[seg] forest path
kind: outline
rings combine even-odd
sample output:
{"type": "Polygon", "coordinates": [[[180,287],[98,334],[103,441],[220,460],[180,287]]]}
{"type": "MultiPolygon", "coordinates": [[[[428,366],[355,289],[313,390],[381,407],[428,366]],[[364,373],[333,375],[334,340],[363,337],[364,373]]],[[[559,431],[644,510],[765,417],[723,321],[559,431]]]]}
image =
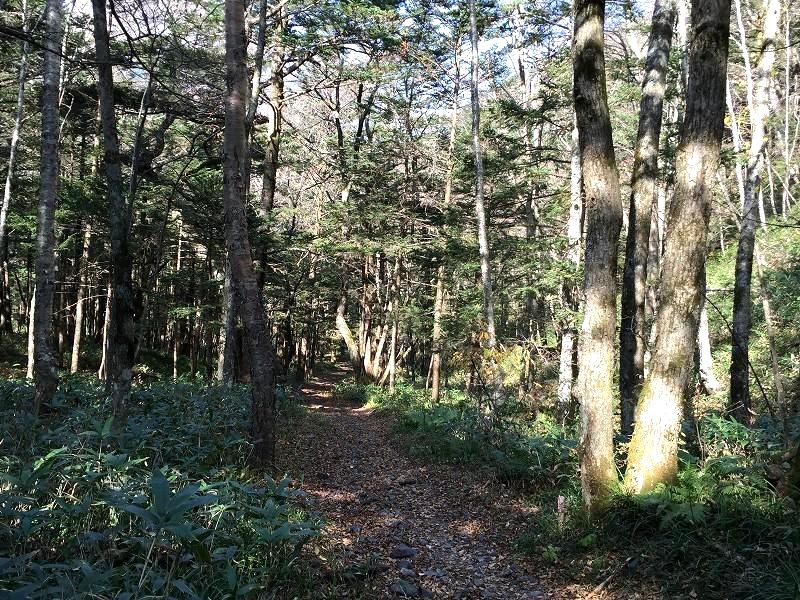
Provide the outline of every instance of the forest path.
{"type": "Polygon", "coordinates": [[[314,509],[326,520],[325,537],[332,543],[334,555],[341,561],[355,585],[341,591],[342,597],[382,598],[413,597],[514,600],[562,597],[544,590],[533,564],[517,554],[514,545],[533,510],[524,506],[520,495],[478,470],[439,464],[421,464],[408,457],[402,437],[392,433],[392,419],[336,397],[335,385],[347,375],[339,370],[307,384],[298,391],[299,400],[313,413],[290,437],[281,441],[280,456],[286,457],[285,469],[299,480],[304,491],[314,499],[314,509]],[[364,585],[354,583],[369,573],[364,585]]]}

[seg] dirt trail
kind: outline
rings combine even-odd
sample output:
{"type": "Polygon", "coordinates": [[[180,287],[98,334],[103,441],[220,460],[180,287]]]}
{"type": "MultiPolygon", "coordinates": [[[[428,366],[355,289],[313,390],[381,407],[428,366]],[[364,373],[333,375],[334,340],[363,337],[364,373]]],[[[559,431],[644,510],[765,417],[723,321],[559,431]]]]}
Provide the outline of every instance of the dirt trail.
{"type": "Polygon", "coordinates": [[[302,479],[302,488],[313,498],[315,508],[327,521],[325,536],[333,541],[335,555],[352,570],[355,579],[366,571],[372,572],[365,582],[353,586],[352,595],[370,598],[415,597],[515,600],[564,597],[548,591],[536,575],[538,569],[517,554],[513,546],[531,513],[514,492],[480,472],[438,464],[420,464],[409,458],[402,438],[392,434],[390,419],[356,405],[344,403],[333,394],[335,383],[345,375],[337,373],[312,382],[300,390],[301,400],[314,415],[280,449],[287,462],[287,470],[302,479]]]}

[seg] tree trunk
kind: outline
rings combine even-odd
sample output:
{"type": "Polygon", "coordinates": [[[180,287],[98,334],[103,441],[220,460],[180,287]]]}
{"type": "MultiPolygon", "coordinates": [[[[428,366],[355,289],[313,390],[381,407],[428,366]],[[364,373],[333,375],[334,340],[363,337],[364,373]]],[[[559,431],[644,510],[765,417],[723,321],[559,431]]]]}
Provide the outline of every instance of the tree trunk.
{"type": "Polygon", "coordinates": [[[719,383],[713,369],[713,359],[710,338],[710,333],[705,299],[703,299],[701,308],[697,343],[699,358],[699,378],[703,391],[707,394],[714,394],[719,388],[719,383]]]}
{"type": "MultiPolygon", "coordinates": [[[[581,158],[577,126],[572,131],[571,141],[570,186],[570,204],[567,228],[567,260],[573,265],[576,273],[580,264],[583,221],[583,199],[581,193],[581,158]]],[[[572,412],[573,400],[573,384],[575,376],[575,365],[574,360],[577,354],[577,330],[574,317],[570,314],[561,327],[559,362],[559,374],[557,392],[557,418],[563,425],[572,412]]],[[[571,277],[561,285],[562,304],[572,313],[578,311],[578,292],[576,288],[575,277],[571,277]]]]}
{"type": "MultiPolygon", "coordinates": [[[[444,281],[446,274],[444,265],[440,264],[437,269],[436,289],[434,303],[431,367],[431,394],[433,402],[438,402],[440,395],[441,370],[443,349],[441,320],[444,313],[445,301],[444,281]]],[[[460,80],[460,64],[458,47],[462,41],[459,35],[454,54],[455,68],[453,95],[453,104],[451,113],[447,159],[447,168],[443,204],[444,210],[448,209],[452,195],[454,163],[454,153],[457,130],[459,102],[460,80]]],[[[393,328],[393,340],[396,335],[396,328],[393,328]]]]}
{"type": "Polygon", "coordinates": [[[101,360],[98,371],[98,378],[104,382],[108,382],[108,368],[110,348],[109,349],[110,337],[112,293],[112,282],[110,278],[106,288],[104,316],[102,323],[102,328],[101,345],[102,351],[101,360]]]}
{"type": "Polygon", "coordinates": [[[573,91],[579,141],[582,181],[582,194],[586,204],[586,231],[584,285],[585,307],[580,340],[578,386],[581,422],[579,452],[584,507],[591,516],[605,507],[616,479],[613,451],[613,381],[616,328],[616,277],[619,236],[622,222],[622,208],[607,100],[604,52],[604,32],[605,0],[576,0],[573,45],[574,84],[573,91]]]}
{"type": "Polygon", "coordinates": [[[79,359],[85,309],[84,304],[88,280],[89,254],[91,238],[91,226],[88,222],[85,226],[81,259],[79,266],[80,271],[78,279],[78,287],[76,305],[74,330],[72,348],[70,372],[75,374],[79,368],[79,359]]]}
{"type": "Polygon", "coordinates": [[[233,304],[234,296],[232,286],[230,264],[227,258],[224,270],[222,324],[220,329],[219,352],[217,370],[217,381],[226,386],[230,387],[235,380],[236,332],[236,309],[233,304]]]}
{"type": "Polygon", "coordinates": [[[34,374],[35,350],[34,327],[34,322],[36,299],[36,288],[34,287],[30,300],[27,318],[27,360],[26,379],[33,380],[34,374]]]}
{"type": "Polygon", "coordinates": [[[646,296],[647,268],[652,207],[655,201],[658,172],[658,157],[664,98],[673,30],[677,14],[677,7],[674,0],[656,0],[654,10],[640,104],[639,123],[633,169],[621,299],[620,350],[620,376],[621,434],[628,440],[633,432],[634,409],[644,375],[645,304],[646,296]]]}
{"type": "Polygon", "coordinates": [[[475,208],[477,220],[481,275],[481,281],[483,292],[483,315],[485,322],[486,338],[483,345],[491,350],[496,344],[496,338],[492,289],[492,283],[490,255],[484,198],[484,184],[483,180],[484,172],[483,159],[480,138],[479,67],[478,33],[475,0],[470,0],[471,46],[472,50],[471,59],[471,92],[472,136],[475,170],[475,208]]]}
{"type": "MultiPolygon", "coordinates": [[[[11,298],[8,286],[8,261],[7,218],[11,197],[16,155],[24,112],[24,103],[28,64],[28,55],[29,45],[26,39],[21,46],[21,51],[14,122],[9,147],[9,153],[3,199],[0,208],[0,286],[2,290],[2,296],[0,296],[0,319],[7,330],[11,331],[11,308],[10,304],[11,298]]],[[[22,5],[22,33],[28,35],[28,24],[27,1],[23,0],[22,5]]]]}
{"type": "MultiPolygon", "coordinates": [[[[756,226],[758,221],[757,213],[766,136],[766,121],[769,115],[769,93],[771,72],[775,58],[775,45],[780,18],[780,0],[767,0],[765,7],[760,53],[754,80],[748,74],[748,106],[751,117],[751,137],[744,186],[744,199],[739,242],[736,259],[732,329],[732,353],[729,408],[734,417],[741,423],[751,423],[753,415],[749,386],[749,337],[752,320],[751,285],[756,226]]],[[[740,8],[737,0],[737,11],[741,37],[745,38],[741,22],[740,8]]],[[[748,46],[742,46],[743,55],[747,59],[748,46]]]]}
{"type": "Polygon", "coordinates": [[[487,378],[489,382],[491,399],[494,404],[499,403],[501,390],[502,378],[497,361],[493,354],[497,343],[493,300],[491,262],[484,194],[484,167],[480,136],[479,68],[479,38],[477,25],[476,0],[470,0],[471,76],[471,94],[472,138],[475,172],[475,206],[483,299],[483,317],[482,346],[490,351],[488,363],[484,358],[484,363],[487,368],[487,378]]]}
{"type": "Polygon", "coordinates": [[[676,181],[674,195],[670,208],[668,227],[669,237],[664,255],[660,302],[656,318],[657,336],[649,371],[640,394],[634,432],[629,448],[626,487],[635,494],[652,490],[657,484],[671,480],[677,474],[677,455],[683,396],[691,369],[693,353],[697,338],[705,272],[706,243],[723,127],[730,13],[730,0],[693,0],[692,17],[694,32],[690,50],[686,112],[676,159],[676,181]]]}
{"type": "Polygon", "coordinates": [[[241,0],[225,0],[226,89],[227,87],[223,157],[225,230],[226,242],[236,303],[241,315],[248,341],[251,379],[252,434],[254,443],[253,459],[258,464],[274,470],[275,464],[275,405],[273,352],[267,329],[263,304],[259,292],[251,251],[245,209],[247,152],[245,117],[247,106],[248,81],[246,64],[245,7],[241,0]]]}
{"type": "Polygon", "coordinates": [[[436,288],[434,302],[432,341],[431,372],[431,396],[433,402],[438,402],[440,395],[441,367],[442,357],[442,328],[441,321],[444,310],[444,286],[445,270],[444,265],[439,265],[437,269],[436,288]]]}
{"type": "Polygon", "coordinates": [[[61,60],[60,49],[63,32],[61,0],[47,0],[45,11],[45,21],[46,29],[43,46],[42,118],[40,180],[37,242],[35,304],[33,329],[35,398],[32,412],[36,415],[42,404],[51,401],[58,384],[58,375],[56,361],[51,344],[53,320],[52,307],[55,282],[55,216],[59,170],[59,154],[58,145],[60,124],[59,111],[59,77],[61,60]]]}
{"type": "Polygon", "coordinates": [[[338,332],[346,344],[351,365],[353,369],[355,378],[359,380],[363,379],[363,360],[358,342],[355,338],[347,322],[345,314],[347,298],[346,291],[342,290],[336,313],[336,327],[338,332]]]}
{"type": "Polygon", "coordinates": [[[130,230],[131,214],[123,193],[122,173],[113,88],[113,76],[105,0],[92,0],[96,57],[98,65],[98,93],[103,144],[111,240],[111,270],[112,288],[110,322],[108,341],[107,371],[110,388],[114,418],[117,426],[124,424],[127,418],[127,404],[129,399],[136,348],[134,294],[132,279],[132,258],[130,250],[130,230]]]}
{"type": "MultiPolygon", "coordinates": [[[[263,166],[263,180],[261,202],[263,213],[267,216],[272,212],[277,184],[277,176],[282,128],[282,121],[284,98],[284,55],[285,51],[283,43],[279,41],[272,50],[272,60],[270,98],[269,102],[272,112],[270,119],[263,166]]],[[[278,12],[279,33],[283,34],[288,24],[288,12],[282,8],[278,12]]]]}

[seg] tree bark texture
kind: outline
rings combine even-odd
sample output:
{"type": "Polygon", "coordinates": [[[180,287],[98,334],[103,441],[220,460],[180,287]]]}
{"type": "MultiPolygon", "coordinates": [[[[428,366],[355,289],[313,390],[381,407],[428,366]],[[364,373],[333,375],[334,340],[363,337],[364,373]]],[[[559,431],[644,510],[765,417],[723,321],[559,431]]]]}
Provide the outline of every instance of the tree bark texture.
{"type": "Polygon", "coordinates": [[[63,31],[61,0],[47,0],[45,11],[45,33],[43,43],[43,74],[41,108],[42,116],[40,180],[35,271],[35,303],[33,324],[35,393],[33,413],[38,414],[40,407],[52,399],[58,384],[58,376],[56,360],[52,346],[53,319],[52,308],[55,285],[55,217],[59,171],[59,152],[58,145],[60,128],[59,99],[60,48],[63,31]]]}
{"type": "Polygon", "coordinates": [[[223,154],[225,234],[236,305],[240,311],[248,343],[251,378],[251,393],[252,433],[254,444],[254,462],[273,469],[275,461],[275,426],[274,357],[266,325],[264,310],[257,283],[245,213],[247,150],[246,120],[248,77],[246,64],[245,7],[241,0],[225,0],[226,90],[225,126],[223,154]]]}
{"type": "Polygon", "coordinates": [[[107,356],[107,380],[110,385],[114,417],[118,425],[126,422],[136,347],[135,304],[132,276],[132,258],[130,246],[130,230],[131,214],[123,192],[122,172],[113,87],[113,76],[105,0],[92,0],[96,56],[98,71],[98,90],[100,117],[103,136],[103,148],[111,240],[111,271],[112,291],[107,356]]]}
{"type": "Polygon", "coordinates": [[[668,222],[668,237],[664,254],[660,301],[656,318],[657,335],[649,371],[640,394],[634,432],[629,448],[626,487],[635,494],[652,490],[658,484],[673,479],[677,472],[677,455],[683,398],[690,371],[697,337],[704,284],[707,234],[723,128],[730,14],[730,0],[693,0],[692,9],[693,36],[690,48],[686,111],[676,161],[676,184],[668,222]]]}
{"type": "Polygon", "coordinates": [[[584,282],[585,307],[580,340],[578,386],[580,405],[580,434],[579,451],[584,505],[590,515],[603,510],[617,477],[613,457],[613,378],[615,363],[616,309],[616,277],[619,235],[622,223],[622,208],[607,100],[604,52],[605,0],[576,0],[573,45],[573,93],[579,141],[582,181],[582,193],[585,203],[586,232],[584,282]]]}
{"type": "Polygon", "coordinates": [[[664,98],[673,30],[677,15],[677,6],[674,0],[657,0],[655,4],[640,103],[639,123],[633,169],[621,299],[620,345],[620,376],[621,432],[625,438],[630,438],[633,430],[634,409],[644,375],[646,281],[652,206],[655,201],[658,173],[658,157],[664,98]]]}

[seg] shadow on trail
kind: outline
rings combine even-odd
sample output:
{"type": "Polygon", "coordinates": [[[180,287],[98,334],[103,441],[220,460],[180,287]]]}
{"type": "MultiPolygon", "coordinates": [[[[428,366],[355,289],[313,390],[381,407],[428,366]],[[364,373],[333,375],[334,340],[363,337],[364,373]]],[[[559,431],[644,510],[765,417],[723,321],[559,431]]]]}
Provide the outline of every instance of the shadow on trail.
{"type": "Polygon", "coordinates": [[[365,409],[357,399],[346,401],[336,396],[335,388],[348,374],[339,368],[303,386],[298,392],[298,399],[312,415],[289,439],[282,440],[280,455],[286,457],[288,471],[299,478],[326,523],[325,534],[338,558],[347,566],[353,577],[352,597],[380,598],[403,597],[526,599],[572,597],[546,591],[534,565],[516,553],[515,543],[526,524],[518,495],[479,470],[468,471],[446,465],[416,464],[409,456],[407,441],[392,433],[391,417],[365,409]]]}

